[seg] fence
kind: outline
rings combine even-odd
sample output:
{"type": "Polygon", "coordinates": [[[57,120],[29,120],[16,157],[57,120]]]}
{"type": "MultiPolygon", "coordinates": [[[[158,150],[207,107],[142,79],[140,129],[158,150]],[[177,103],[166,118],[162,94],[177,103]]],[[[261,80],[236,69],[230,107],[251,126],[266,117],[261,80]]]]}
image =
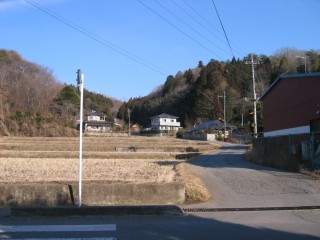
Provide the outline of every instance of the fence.
{"type": "Polygon", "coordinates": [[[300,165],[313,169],[315,168],[319,168],[320,164],[320,132],[311,132],[313,133],[281,136],[261,138],[253,139],[253,161],[263,164],[290,170],[297,170],[300,165]]]}
{"type": "Polygon", "coordinates": [[[248,133],[232,133],[229,138],[230,138],[231,142],[242,144],[247,144],[252,143],[253,135],[248,133]]]}

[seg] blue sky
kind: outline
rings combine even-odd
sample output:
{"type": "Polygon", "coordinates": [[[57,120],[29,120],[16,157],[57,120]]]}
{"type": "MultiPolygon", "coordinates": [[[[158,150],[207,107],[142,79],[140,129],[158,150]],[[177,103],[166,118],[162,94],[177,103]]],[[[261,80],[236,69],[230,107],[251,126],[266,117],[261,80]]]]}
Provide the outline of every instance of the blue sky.
{"type": "MultiPolygon", "coordinates": [[[[227,60],[233,58],[222,31],[212,0],[31,0],[45,8],[46,13],[33,6],[25,0],[0,0],[0,48],[17,51],[27,60],[51,69],[58,80],[63,83],[76,84],[76,70],[80,67],[85,76],[84,87],[92,91],[123,100],[146,95],[165,82],[167,76],[196,66],[201,59],[206,64],[210,59],[227,60]],[[55,18],[47,13],[54,14],[55,18]]],[[[270,55],[282,48],[291,47],[300,50],[320,49],[320,0],[214,0],[236,57],[242,58],[251,52],[270,55]]]]}

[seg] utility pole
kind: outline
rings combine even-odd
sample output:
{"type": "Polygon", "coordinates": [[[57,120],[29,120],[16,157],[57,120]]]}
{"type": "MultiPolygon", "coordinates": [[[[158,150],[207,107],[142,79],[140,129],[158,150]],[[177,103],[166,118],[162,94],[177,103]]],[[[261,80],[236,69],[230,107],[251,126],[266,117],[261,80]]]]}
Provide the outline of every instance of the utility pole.
{"type": "Polygon", "coordinates": [[[222,96],[220,95],[219,94],[218,98],[223,98],[224,110],[224,139],[226,139],[226,95],[224,90],[224,94],[222,96]]]}
{"type": "Polygon", "coordinates": [[[128,135],[131,136],[130,125],[130,114],[131,110],[128,108],[129,124],[128,129],[128,135]]]}
{"type": "Polygon", "coordinates": [[[303,57],[305,56],[295,56],[298,58],[304,59],[305,70],[305,74],[307,71],[307,56],[303,57]]]}
{"type": "Polygon", "coordinates": [[[77,83],[78,89],[80,92],[80,118],[79,137],[79,180],[78,199],[78,207],[81,207],[82,203],[82,144],[83,146],[82,142],[83,132],[82,134],[83,128],[83,89],[84,75],[82,74],[80,69],[78,69],[77,72],[77,83]]]}
{"type": "Polygon", "coordinates": [[[256,139],[257,135],[257,110],[256,106],[257,104],[257,100],[255,86],[255,76],[254,71],[255,65],[259,64],[257,62],[256,64],[253,60],[253,53],[251,53],[251,61],[247,61],[246,64],[251,64],[252,66],[252,70],[253,86],[253,96],[254,112],[254,136],[256,139]]]}

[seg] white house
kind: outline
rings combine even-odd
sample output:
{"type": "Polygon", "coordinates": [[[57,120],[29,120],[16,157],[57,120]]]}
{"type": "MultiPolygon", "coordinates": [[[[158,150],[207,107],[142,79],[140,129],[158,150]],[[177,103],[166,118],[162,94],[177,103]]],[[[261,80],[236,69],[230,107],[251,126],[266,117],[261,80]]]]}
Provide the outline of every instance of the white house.
{"type": "Polygon", "coordinates": [[[178,117],[163,113],[162,114],[155,116],[151,118],[151,129],[156,130],[177,130],[182,127],[180,127],[180,122],[177,121],[178,117]]]}

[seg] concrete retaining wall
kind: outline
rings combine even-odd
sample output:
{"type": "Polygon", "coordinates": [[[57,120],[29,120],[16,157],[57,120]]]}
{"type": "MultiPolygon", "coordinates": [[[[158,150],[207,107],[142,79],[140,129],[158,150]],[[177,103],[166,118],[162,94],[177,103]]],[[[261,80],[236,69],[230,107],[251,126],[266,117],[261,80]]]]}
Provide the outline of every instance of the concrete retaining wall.
{"type": "Polygon", "coordinates": [[[196,134],[188,133],[184,133],[182,136],[183,139],[197,140],[206,141],[214,141],[216,140],[215,135],[216,134],[196,134]]]}
{"type": "MultiPolygon", "coordinates": [[[[119,184],[97,183],[84,183],[82,187],[82,204],[90,206],[125,205],[150,205],[154,204],[158,205],[183,203],[185,199],[185,189],[184,184],[180,183],[143,184],[119,184]]],[[[32,184],[0,184],[0,205],[19,206],[49,206],[72,205],[76,205],[78,202],[78,184],[53,184],[34,183],[32,184]]]]}

